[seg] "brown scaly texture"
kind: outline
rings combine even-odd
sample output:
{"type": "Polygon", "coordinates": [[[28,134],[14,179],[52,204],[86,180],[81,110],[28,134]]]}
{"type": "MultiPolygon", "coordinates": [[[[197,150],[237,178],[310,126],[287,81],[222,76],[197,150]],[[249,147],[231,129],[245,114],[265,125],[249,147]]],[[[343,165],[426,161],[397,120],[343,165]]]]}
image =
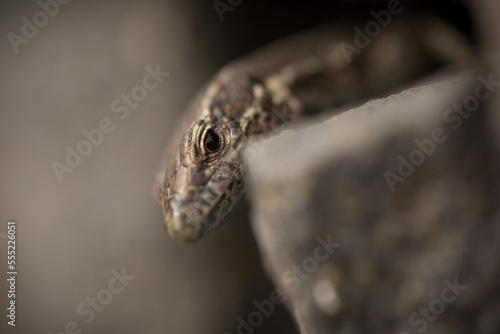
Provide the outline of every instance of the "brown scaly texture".
{"type": "Polygon", "coordinates": [[[273,134],[284,123],[306,115],[319,113],[326,108],[340,107],[352,101],[362,102],[385,93],[426,73],[437,64],[436,55],[449,62],[470,58],[459,35],[445,24],[436,24],[434,19],[428,22],[422,17],[419,22],[394,20],[364,47],[360,47],[352,28],[355,24],[322,27],[273,44],[223,68],[207,86],[201,90],[198,96],[186,111],[189,126],[174,137],[173,144],[166,154],[156,180],[158,199],[164,208],[166,232],[178,243],[192,243],[216,229],[244,194],[244,153],[247,146],[260,137],[273,134]],[[438,40],[432,38],[437,33],[447,34],[448,39],[457,43],[452,54],[444,54],[438,40]]]}

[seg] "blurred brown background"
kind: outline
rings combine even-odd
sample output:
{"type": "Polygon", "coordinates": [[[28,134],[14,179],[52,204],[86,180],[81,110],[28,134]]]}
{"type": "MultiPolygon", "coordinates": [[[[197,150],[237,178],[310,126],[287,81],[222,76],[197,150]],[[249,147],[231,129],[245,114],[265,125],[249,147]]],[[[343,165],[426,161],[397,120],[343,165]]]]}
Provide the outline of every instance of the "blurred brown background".
{"type": "MultiPolygon", "coordinates": [[[[67,323],[74,321],[83,333],[236,333],[237,316],[246,317],[254,308],[252,301],[266,299],[273,287],[262,271],[258,252],[248,224],[246,204],[241,205],[235,214],[217,233],[195,245],[179,246],[165,236],[161,208],[151,196],[151,184],[165,144],[178,114],[201,85],[225,63],[265,43],[298,30],[347,15],[365,15],[373,7],[384,5],[386,1],[279,2],[243,1],[225,14],[222,22],[211,1],[194,3],[177,0],[153,1],[73,1],[59,5],[58,12],[25,44],[19,44],[17,54],[8,37],[9,32],[22,36],[23,16],[33,23],[33,15],[43,9],[38,2],[2,1],[0,5],[0,250],[0,272],[6,273],[6,226],[9,219],[17,220],[17,316],[15,329],[6,325],[7,284],[0,285],[1,333],[63,333],[67,323]],[[64,173],[60,183],[51,165],[55,161],[65,163],[67,145],[75,149],[84,136],[81,131],[96,129],[103,118],[110,118],[114,128],[71,173],[64,173]],[[110,108],[113,101],[142,83],[147,66],[171,73],[123,120],[110,108]],[[135,276],[90,322],[76,312],[78,306],[108,287],[114,271],[121,272],[125,268],[126,274],[135,276]]],[[[293,333],[295,327],[286,310],[281,307],[257,329],[257,333],[293,333]]],[[[466,32],[471,31],[466,12],[460,4],[445,1],[434,4],[435,10],[445,13],[466,32]]]]}

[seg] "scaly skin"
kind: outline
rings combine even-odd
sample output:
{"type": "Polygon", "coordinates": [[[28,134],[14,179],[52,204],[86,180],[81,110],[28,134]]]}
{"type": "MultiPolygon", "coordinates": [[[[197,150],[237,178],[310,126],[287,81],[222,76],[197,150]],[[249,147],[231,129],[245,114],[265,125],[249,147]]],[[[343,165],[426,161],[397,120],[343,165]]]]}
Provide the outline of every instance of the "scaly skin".
{"type": "MultiPolygon", "coordinates": [[[[190,121],[188,129],[182,129],[182,134],[174,137],[176,141],[167,153],[156,179],[158,199],[164,210],[166,232],[178,243],[192,243],[209,234],[219,226],[242,197],[244,190],[244,150],[249,143],[264,135],[270,134],[286,121],[309,114],[318,113],[326,108],[337,107],[348,101],[365,101],[371,97],[390,92],[393,88],[410,81],[425,73],[435,61],[430,50],[436,53],[441,45],[430,45],[426,37],[433,28],[450,33],[450,27],[420,20],[416,25],[414,21],[399,22],[395,20],[364,48],[346,58],[344,42],[354,46],[354,25],[321,28],[277,43],[223,68],[202,91],[188,109],[186,115],[190,121]]],[[[455,53],[447,58],[465,58],[455,53]]]]}
{"type": "Polygon", "coordinates": [[[164,210],[167,233],[180,244],[194,242],[213,231],[219,224],[229,213],[242,197],[244,185],[244,173],[243,154],[250,138],[256,136],[264,130],[263,124],[278,124],[281,120],[272,118],[262,107],[267,105],[271,109],[271,104],[261,85],[254,83],[243,73],[229,69],[221,73],[215,82],[208,90],[213,90],[210,100],[201,102],[208,105],[199,108],[206,110],[190,126],[188,130],[183,136],[168,169],[168,174],[161,174],[166,178],[160,182],[165,185],[160,196],[164,210]],[[220,139],[220,148],[212,152],[206,148],[205,142],[213,130],[220,139]]]}

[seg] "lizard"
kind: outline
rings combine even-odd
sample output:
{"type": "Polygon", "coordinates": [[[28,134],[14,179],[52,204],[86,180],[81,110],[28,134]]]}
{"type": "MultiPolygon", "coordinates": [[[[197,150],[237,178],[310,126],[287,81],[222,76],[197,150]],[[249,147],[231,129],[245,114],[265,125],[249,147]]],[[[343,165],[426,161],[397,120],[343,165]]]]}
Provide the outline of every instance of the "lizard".
{"type": "Polygon", "coordinates": [[[202,88],[186,110],[184,127],[180,127],[167,148],[155,180],[157,198],[163,208],[166,233],[177,242],[183,244],[196,242],[219,227],[243,196],[245,187],[245,148],[254,141],[277,132],[289,121],[319,113],[327,109],[339,108],[355,101],[367,101],[371,98],[380,97],[446,63],[457,63],[472,56],[464,37],[443,20],[432,18],[411,20],[393,19],[388,27],[381,27],[379,34],[370,36],[369,31],[363,32],[347,23],[328,25],[297,34],[266,46],[225,66],[202,88]]]}

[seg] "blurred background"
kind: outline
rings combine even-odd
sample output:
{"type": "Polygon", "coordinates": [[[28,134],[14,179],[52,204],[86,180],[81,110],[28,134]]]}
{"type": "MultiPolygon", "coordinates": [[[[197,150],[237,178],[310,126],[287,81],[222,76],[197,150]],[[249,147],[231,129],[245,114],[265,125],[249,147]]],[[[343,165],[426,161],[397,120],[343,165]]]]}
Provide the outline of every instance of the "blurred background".
{"type": "MultiPolygon", "coordinates": [[[[1,333],[129,333],[236,333],[238,316],[245,317],[256,308],[252,303],[267,298],[273,288],[262,269],[257,248],[248,223],[248,207],[244,202],[218,232],[194,245],[178,246],[164,234],[162,209],[151,194],[153,176],[177,118],[192,96],[221,66],[259,46],[302,29],[351,15],[362,18],[373,8],[382,8],[388,1],[276,1],[244,1],[219,14],[211,1],[150,0],[140,1],[77,1],[0,1],[0,271],[6,274],[7,220],[17,221],[17,315],[15,328],[8,325],[4,314],[0,326],[1,333]],[[74,149],[86,138],[82,132],[100,128],[103,119],[109,119],[111,129],[74,168],[57,176],[53,162],[66,164],[67,146],[74,149]],[[154,69],[170,73],[125,114],[113,112],[112,103],[124,94],[137,94],[145,76],[154,69]],[[38,19],[40,27],[35,30],[22,27],[38,19]],[[53,15],[39,14],[45,5],[53,15]],[[90,306],[95,297],[98,306],[90,306]]],[[[425,6],[444,15],[472,39],[475,35],[465,7],[458,2],[414,1],[414,6],[425,6]]],[[[254,332],[259,333],[292,333],[297,330],[289,314],[282,305],[254,332]]],[[[6,280],[2,280],[0,298],[2,313],[8,305],[6,280]]]]}

